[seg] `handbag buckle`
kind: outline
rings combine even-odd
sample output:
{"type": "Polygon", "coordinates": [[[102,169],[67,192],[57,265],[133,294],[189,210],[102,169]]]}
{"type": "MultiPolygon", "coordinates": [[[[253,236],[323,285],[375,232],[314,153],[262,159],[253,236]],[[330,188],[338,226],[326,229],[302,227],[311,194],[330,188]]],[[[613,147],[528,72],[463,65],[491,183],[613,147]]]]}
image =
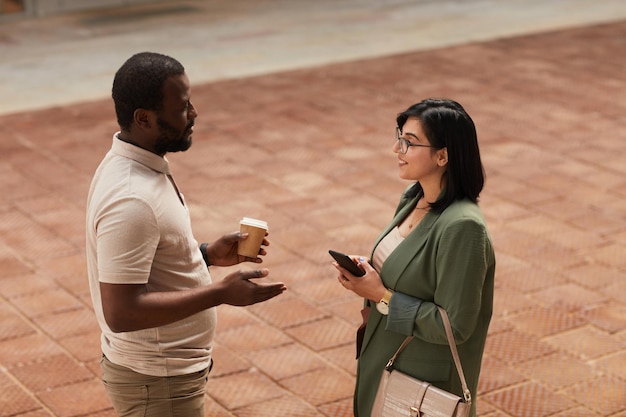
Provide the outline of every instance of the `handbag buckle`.
{"type": "Polygon", "coordinates": [[[419,408],[414,406],[411,406],[410,409],[410,416],[413,417],[421,417],[421,414],[419,408]]]}
{"type": "Polygon", "coordinates": [[[471,398],[471,394],[469,390],[470,389],[466,390],[465,390],[463,394],[464,394],[464,398],[465,402],[471,404],[472,400],[471,398]]]}

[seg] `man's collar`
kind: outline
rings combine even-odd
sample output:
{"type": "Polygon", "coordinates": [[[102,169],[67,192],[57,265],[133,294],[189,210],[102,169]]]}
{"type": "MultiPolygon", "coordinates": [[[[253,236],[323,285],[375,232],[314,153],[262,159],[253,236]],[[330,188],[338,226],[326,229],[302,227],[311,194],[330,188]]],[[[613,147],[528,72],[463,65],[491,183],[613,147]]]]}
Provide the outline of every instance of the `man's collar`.
{"type": "Polygon", "coordinates": [[[164,156],[162,157],[135,145],[131,144],[120,139],[118,136],[120,132],[117,132],[113,137],[113,144],[111,150],[116,154],[131,159],[156,171],[161,172],[167,175],[170,175],[169,162],[164,156]]]}

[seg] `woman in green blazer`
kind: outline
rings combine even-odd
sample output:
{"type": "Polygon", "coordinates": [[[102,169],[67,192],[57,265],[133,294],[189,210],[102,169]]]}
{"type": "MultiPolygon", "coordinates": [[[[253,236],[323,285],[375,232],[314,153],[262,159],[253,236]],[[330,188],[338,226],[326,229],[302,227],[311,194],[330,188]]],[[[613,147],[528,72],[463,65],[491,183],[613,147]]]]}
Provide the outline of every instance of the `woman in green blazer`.
{"type": "MultiPolygon", "coordinates": [[[[463,397],[463,393],[437,306],[443,307],[449,315],[460,358],[470,391],[475,399],[483,352],[493,305],[495,258],[491,240],[477,201],[484,184],[484,176],[474,123],[461,105],[451,100],[427,99],[408,108],[397,116],[397,135],[393,150],[397,156],[400,177],[412,182],[402,196],[393,219],[377,239],[369,261],[364,257],[354,257],[355,262],[367,273],[360,278],[335,264],[340,273],[338,280],[346,288],[365,298],[365,311],[369,312],[363,337],[359,343],[357,376],[354,400],[355,417],[369,417],[384,367],[407,335],[415,336],[396,361],[396,369],[463,397]]],[[[474,401],[470,415],[475,416],[476,410],[474,401]]]]}

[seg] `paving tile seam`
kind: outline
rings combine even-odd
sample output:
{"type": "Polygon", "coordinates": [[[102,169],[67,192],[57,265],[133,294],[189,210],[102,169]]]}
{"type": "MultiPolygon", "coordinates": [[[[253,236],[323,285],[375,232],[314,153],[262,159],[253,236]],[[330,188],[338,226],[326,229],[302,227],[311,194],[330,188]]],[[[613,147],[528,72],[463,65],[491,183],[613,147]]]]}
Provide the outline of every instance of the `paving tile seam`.
{"type": "MultiPolygon", "coordinates": [[[[91,369],[87,365],[86,367],[87,362],[82,361],[77,358],[70,352],[65,349],[62,345],[55,342],[55,346],[59,349],[78,366],[83,367],[92,374],[92,378],[86,378],[82,380],[84,381],[94,379],[100,380],[99,375],[94,375],[91,369]]],[[[16,376],[12,372],[13,369],[18,369],[22,367],[37,364],[41,359],[34,359],[29,361],[20,362],[8,367],[0,362],[0,366],[8,373],[18,380],[16,376]]],[[[79,381],[73,381],[66,384],[59,385],[54,387],[55,388],[72,385],[79,381]]],[[[12,339],[6,339],[0,340],[0,343],[7,341],[19,339],[19,337],[12,339]]],[[[30,393],[32,391],[24,385],[20,383],[20,387],[21,386],[30,393]]],[[[51,341],[55,339],[50,338],[51,341]]]]}
{"type": "MultiPolygon", "coordinates": [[[[5,369],[0,369],[0,371],[4,371],[5,375],[25,394],[41,408],[29,410],[26,410],[27,413],[31,411],[37,411],[40,409],[46,412],[51,416],[55,416],[52,410],[47,406],[45,402],[41,400],[37,393],[33,392],[26,386],[14,375],[10,371],[5,369]]],[[[19,412],[18,414],[12,415],[7,417],[15,416],[17,417],[23,413],[19,412]]],[[[0,362],[0,368],[2,365],[0,362]]]]}
{"type": "MultiPolygon", "coordinates": [[[[292,325],[288,325],[281,327],[276,326],[271,320],[266,319],[244,307],[244,309],[250,318],[269,327],[275,327],[283,332],[290,329],[294,329],[305,326],[312,323],[321,322],[330,319],[336,318],[344,322],[350,326],[354,325],[351,321],[345,318],[331,313],[327,313],[318,318],[313,318],[309,320],[305,320],[292,325]]],[[[294,338],[290,336],[292,343],[302,344],[301,342],[294,338]]],[[[281,346],[289,344],[290,343],[286,343],[281,346]]],[[[316,307],[323,305],[316,305],[316,307]]]]}
{"type": "MultiPolygon", "coordinates": [[[[287,346],[292,344],[297,345],[313,354],[325,365],[310,369],[301,373],[287,376],[278,379],[260,368],[255,366],[253,361],[249,360],[247,354],[243,353],[240,355],[250,363],[250,368],[226,373],[211,379],[219,382],[220,378],[236,375],[244,375],[250,372],[258,373],[265,376],[283,389],[291,396],[298,398],[307,404],[313,409],[317,410],[325,404],[331,404],[351,398],[351,395],[340,399],[318,404],[312,402],[306,398],[300,397],[296,391],[291,390],[286,381],[309,374],[315,373],[317,371],[332,368],[334,373],[340,372],[350,378],[354,378],[354,374],[326,359],[322,354],[325,351],[330,351],[338,346],[330,347],[325,349],[315,350],[310,347],[306,344],[294,340],[290,342],[268,348],[260,349],[261,351],[269,349],[274,349],[281,346],[287,346]]],[[[248,404],[243,406],[234,408],[228,410],[233,411],[247,408],[248,404]]],[[[207,392],[217,403],[217,399],[211,395],[210,389],[208,387],[207,392]]],[[[341,346],[346,346],[350,344],[345,344],[341,346]]],[[[264,402],[270,400],[266,399],[264,402]]]]}
{"type": "MultiPolygon", "coordinates": [[[[0,339],[0,343],[22,339],[31,335],[36,334],[44,336],[51,341],[54,345],[77,365],[82,366],[86,363],[79,359],[62,344],[58,342],[57,338],[52,334],[48,332],[42,327],[29,317],[24,314],[20,309],[0,294],[0,295],[13,310],[15,315],[21,319],[31,328],[32,332],[11,337],[0,339]]],[[[41,358],[36,357],[29,360],[18,362],[12,366],[8,367],[0,361],[0,365],[8,372],[14,368],[37,363],[41,358]]],[[[88,367],[85,368],[93,374],[88,367]]],[[[77,336],[82,334],[78,333],[77,336]]],[[[84,334],[90,334],[88,333],[81,333],[84,334]]]]}
{"type": "MultiPolygon", "coordinates": [[[[560,415],[565,411],[580,407],[584,408],[587,413],[593,413],[593,415],[601,416],[596,411],[591,408],[586,407],[586,403],[577,403],[575,398],[565,394],[557,393],[560,398],[564,399],[573,400],[565,409],[560,409],[553,412],[549,412],[548,414],[531,414],[536,417],[547,417],[555,415],[560,415]]],[[[532,381],[526,381],[497,390],[495,390],[489,393],[491,397],[512,392],[518,389],[522,389],[530,385],[546,389],[543,386],[536,384],[532,381]]],[[[504,415],[513,417],[516,414],[508,414],[505,408],[500,407],[497,402],[487,399],[480,400],[487,403],[499,412],[503,413],[504,415]]],[[[540,404],[535,404],[535,407],[542,405],[540,404]]],[[[546,391],[553,392],[552,390],[548,390],[546,391]]]]}
{"type": "MultiPolygon", "coordinates": [[[[269,347],[265,347],[251,352],[265,351],[287,346],[295,345],[307,351],[315,356],[320,360],[328,367],[352,377],[355,375],[340,366],[329,360],[324,356],[320,354],[340,347],[351,346],[352,342],[319,349],[317,350],[307,344],[300,341],[292,336],[288,333],[283,333],[283,335],[290,339],[289,341],[269,347]]],[[[276,378],[271,375],[263,371],[255,365],[253,361],[248,358],[250,352],[245,352],[235,351],[237,355],[245,359],[250,364],[249,370],[253,369],[273,380],[276,378]]],[[[228,373],[222,374],[219,377],[227,375],[240,374],[248,371],[241,371],[236,370],[228,373]]],[[[218,334],[217,341],[225,347],[228,347],[228,343],[220,342],[218,334]]],[[[309,373],[313,370],[308,370],[302,373],[305,374],[309,373]]],[[[282,379],[292,378],[295,375],[291,375],[282,379]]],[[[291,328],[296,328],[301,326],[297,325],[291,328]]],[[[338,317],[333,315],[332,315],[328,317],[338,317]]],[[[323,369],[322,367],[314,369],[323,369]]]]}
{"type": "MultiPolygon", "coordinates": [[[[533,383],[544,388],[549,391],[557,392],[568,395],[569,392],[575,387],[588,384],[590,380],[597,380],[609,377],[626,383],[626,380],[618,375],[608,372],[603,372],[605,369],[596,369],[593,365],[583,361],[583,363],[591,368],[591,370],[595,370],[596,374],[584,379],[584,380],[565,385],[555,386],[541,379],[536,378],[532,376],[526,376],[525,379],[519,382],[510,384],[488,392],[483,393],[482,395],[488,395],[506,390],[532,382],[533,383]]],[[[523,363],[519,363],[512,366],[512,370],[521,371],[523,363]]],[[[528,360],[528,362],[536,361],[538,358],[528,360]]],[[[547,355],[544,357],[549,357],[553,355],[547,355]]]]}
{"type": "Polygon", "coordinates": [[[278,379],[271,374],[254,365],[254,362],[248,358],[249,355],[245,353],[237,353],[242,359],[249,363],[249,367],[245,369],[235,370],[228,372],[221,373],[219,376],[212,377],[212,379],[218,379],[224,377],[240,374],[245,374],[251,372],[256,372],[265,376],[272,380],[281,381],[301,375],[305,375],[312,372],[328,367],[352,377],[354,376],[354,374],[337,365],[320,354],[320,353],[334,349],[334,347],[318,350],[314,350],[308,346],[297,341],[292,341],[283,344],[257,350],[252,352],[268,350],[273,350],[277,348],[293,345],[297,345],[301,348],[305,349],[316,356],[324,365],[309,369],[298,374],[289,375],[278,379]]]}

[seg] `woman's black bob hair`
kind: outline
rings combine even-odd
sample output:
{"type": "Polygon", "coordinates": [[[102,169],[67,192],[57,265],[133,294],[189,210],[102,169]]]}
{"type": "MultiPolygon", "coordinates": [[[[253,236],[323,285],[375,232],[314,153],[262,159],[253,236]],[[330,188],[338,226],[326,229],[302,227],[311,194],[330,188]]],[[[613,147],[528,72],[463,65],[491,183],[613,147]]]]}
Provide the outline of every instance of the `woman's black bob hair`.
{"type": "MultiPolygon", "coordinates": [[[[403,126],[409,118],[415,118],[419,120],[422,128],[429,142],[436,149],[447,148],[448,160],[447,169],[443,177],[444,189],[438,200],[432,203],[430,209],[435,212],[441,212],[456,200],[468,199],[476,204],[485,182],[485,174],[481,161],[475,126],[473,121],[462,106],[455,101],[448,99],[439,99],[429,98],[411,106],[406,110],[398,114],[396,120],[398,128],[402,131],[403,126]]],[[[413,198],[421,192],[422,188],[419,182],[405,192],[404,198],[413,198]]]]}

